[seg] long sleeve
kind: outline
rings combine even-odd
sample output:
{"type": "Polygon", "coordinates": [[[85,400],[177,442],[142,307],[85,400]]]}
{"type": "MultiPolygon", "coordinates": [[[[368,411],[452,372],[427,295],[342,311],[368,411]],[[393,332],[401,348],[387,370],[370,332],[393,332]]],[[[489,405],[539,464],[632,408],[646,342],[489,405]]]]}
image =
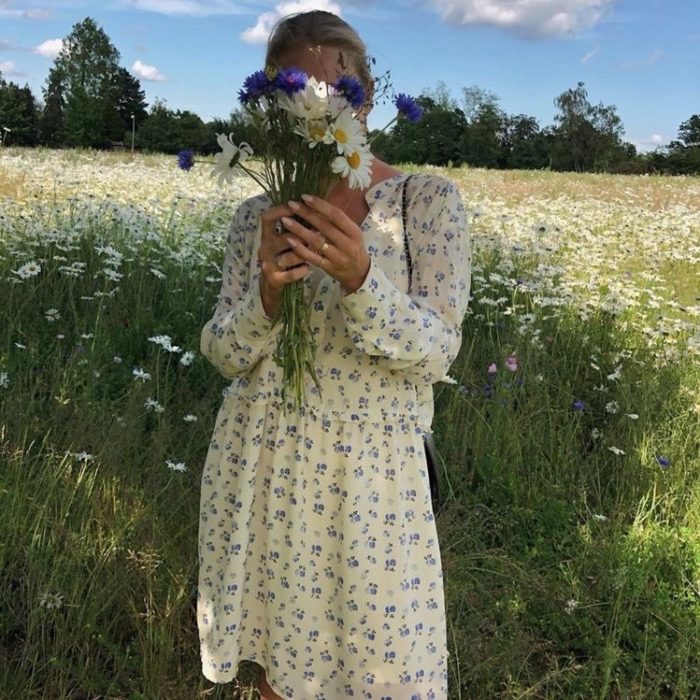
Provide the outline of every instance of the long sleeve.
{"type": "Polygon", "coordinates": [[[273,350],[273,344],[280,330],[280,323],[273,327],[272,320],[266,315],[259,292],[259,273],[252,275],[251,271],[254,249],[259,243],[257,236],[260,211],[265,200],[261,197],[254,197],[243,202],[234,215],[228,234],[222,271],[222,283],[213,317],[207,323],[201,331],[200,350],[225,378],[230,379],[249,372],[263,356],[273,350]]]}
{"type": "Polygon", "coordinates": [[[346,325],[356,348],[362,352],[378,357],[377,362],[402,375],[417,385],[432,384],[443,379],[458,353],[461,343],[463,319],[467,309],[471,276],[471,246],[469,226],[462,200],[456,186],[446,178],[428,175],[420,177],[420,185],[409,198],[407,224],[413,268],[412,283],[410,295],[399,290],[388,278],[376,260],[371,258],[369,271],[361,287],[341,299],[346,325]]]}

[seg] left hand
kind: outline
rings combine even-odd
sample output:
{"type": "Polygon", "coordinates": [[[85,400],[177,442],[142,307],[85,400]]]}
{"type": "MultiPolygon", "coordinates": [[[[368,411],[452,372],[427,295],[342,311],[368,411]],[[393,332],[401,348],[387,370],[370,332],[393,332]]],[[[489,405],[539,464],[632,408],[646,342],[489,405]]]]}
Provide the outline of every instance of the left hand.
{"type": "Polygon", "coordinates": [[[296,254],[305,261],[322,269],[339,282],[345,294],[353,293],[363,284],[370,267],[370,258],[364,243],[363,231],[339,208],[321,198],[303,195],[303,202],[289,201],[288,206],[298,216],[308,223],[308,227],[287,217],[283,217],[281,221],[289,232],[285,237],[296,254]]]}

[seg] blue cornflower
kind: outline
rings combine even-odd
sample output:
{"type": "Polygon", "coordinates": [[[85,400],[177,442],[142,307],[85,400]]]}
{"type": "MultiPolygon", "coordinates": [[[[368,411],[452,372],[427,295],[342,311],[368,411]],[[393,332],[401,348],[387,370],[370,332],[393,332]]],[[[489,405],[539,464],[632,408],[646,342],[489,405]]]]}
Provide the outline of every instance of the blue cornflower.
{"type": "Polygon", "coordinates": [[[572,404],[572,407],[574,411],[583,411],[585,407],[585,405],[583,401],[579,400],[575,400],[572,404]]]}
{"type": "Polygon", "coordinates": [[[247,77],[244,81],[243,87],[238,93],[240,102],[246,104],[251,100],[262,96],[271,88],[272,84],[267,74],[264,70],[259,70],[247,77]]]}
{"type": "Polygon", "coordinates": [[[664,456],[657,456],[656,459],[660,467],[664,469],[668,468],[671,464],[671,463],[670,459],[664,456]]]}
{"type": "Polygon", "coordinates": [[[362,85],[356,78],[349,76],[342,76],[333,84],[333,88],[345,97],[353,108],[358,108],[364,104],[366,96],[365,91],[362,85]]]}
{"type": "Polygon", "coordinates": [[[290,95],[300,91],[304,89],[308,81],[308,77],[306,73],[296,68],[289,68],[279,71],[274,81],[274,86],[279,89],[290,95]]]}
{"type": "Polygon", "coordinates": [[[187,171],[193,167],[194,163],[194,151],[191,149],[185,149],[180,151],[179,151],[177,155],[179,168],[187,171]]]}
{"type": "Polygon", "coordinates": [[[399,112],[399,114],[405,117],[411,122],[418,122],[422,118],[423,110],[416,102],[414,98],[403,93],[399,93],[394,100],[394,103],[399,112]]]}

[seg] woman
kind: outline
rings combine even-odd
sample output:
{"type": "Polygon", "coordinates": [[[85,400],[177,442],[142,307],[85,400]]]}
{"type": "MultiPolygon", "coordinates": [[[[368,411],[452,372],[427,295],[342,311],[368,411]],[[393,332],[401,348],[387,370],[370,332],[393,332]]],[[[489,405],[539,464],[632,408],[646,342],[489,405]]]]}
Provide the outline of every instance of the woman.
{"type": "MultiPolygon", "coordinates": [[[[253,660],[266,670],[260,688],[262,697],[325,700],[352,697],[400,700],[447,697],[446,635],[442,572],[423,443],[433,417],[432,384],[443,379],[459,348],[470,279],[470,246],[464,209],[455,185],[440,175],[412,175],[406,191],[407,232],[413,267],[410,283],[404,244],[402,197],[407,175],[375,158],[368,190],[351,190],[343,180],[326,195],[274,207],[262,195],[245,201],[234,216],[226,249],[222,286],[215,314],[202,330],[201,351],[231,381],[219,411],[202,478],[199,542],[200,566],[197,610],[204,676],[219,684],[235,678],[240,660],[253,660]],[[307,402],[297,411],[284,412],[280,398],[281,370],[271,358],[281,325],[271,325],[285,285],[302,278],[308,287],[318,351],[316,371],[322,391],[307,383],[307,402]]],[[[339,71],[357,76],[371,96],[373,84],[363,43],[351,27],[331,13],[316,11],[284,18],[268,42],[267,65],[296,66],[320,80],[333,81],[339,71]]]]}

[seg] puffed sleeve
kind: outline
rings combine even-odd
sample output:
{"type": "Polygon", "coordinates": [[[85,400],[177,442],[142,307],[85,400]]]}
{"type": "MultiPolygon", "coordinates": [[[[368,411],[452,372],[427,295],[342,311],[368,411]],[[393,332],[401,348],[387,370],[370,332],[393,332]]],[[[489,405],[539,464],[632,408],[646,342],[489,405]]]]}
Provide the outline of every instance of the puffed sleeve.
{"type": "Polygon", "coordinates": [[[228,234],[222,270],[222,282],[214,314],[202,329],[200,341],[200,351],[217,369],[224,377],[230,379],[248,372],[272,349],[282,324],[273,325],[272,320],[265,313],[259,290],[259,273],[251,275],[251,265],[258,263],[252,259],[259,240],[257,236],[260,216],[265,201],[263,197],[254,197],[243,202],[234,214],[228,234]],[[252,276],[254,283],[250,282],[252,276]]]}
{"type": "Polygon", "coordinates": [[[411,294],[404,293],[391,282],[375,259],[371,257],[369,271],[361,287],[340,299],[348,331],[356,348],[360,351],[378,357],[378,363],[400,373],[416,384],[431,384],[444,379],[461,346],[462,324],[468,305],[471,276],[471,243],[468,219],[457,187],[449,179],[433,175],[413,176],[410,184],[407,222],[410,250],[413,263],[411,294]]]}

